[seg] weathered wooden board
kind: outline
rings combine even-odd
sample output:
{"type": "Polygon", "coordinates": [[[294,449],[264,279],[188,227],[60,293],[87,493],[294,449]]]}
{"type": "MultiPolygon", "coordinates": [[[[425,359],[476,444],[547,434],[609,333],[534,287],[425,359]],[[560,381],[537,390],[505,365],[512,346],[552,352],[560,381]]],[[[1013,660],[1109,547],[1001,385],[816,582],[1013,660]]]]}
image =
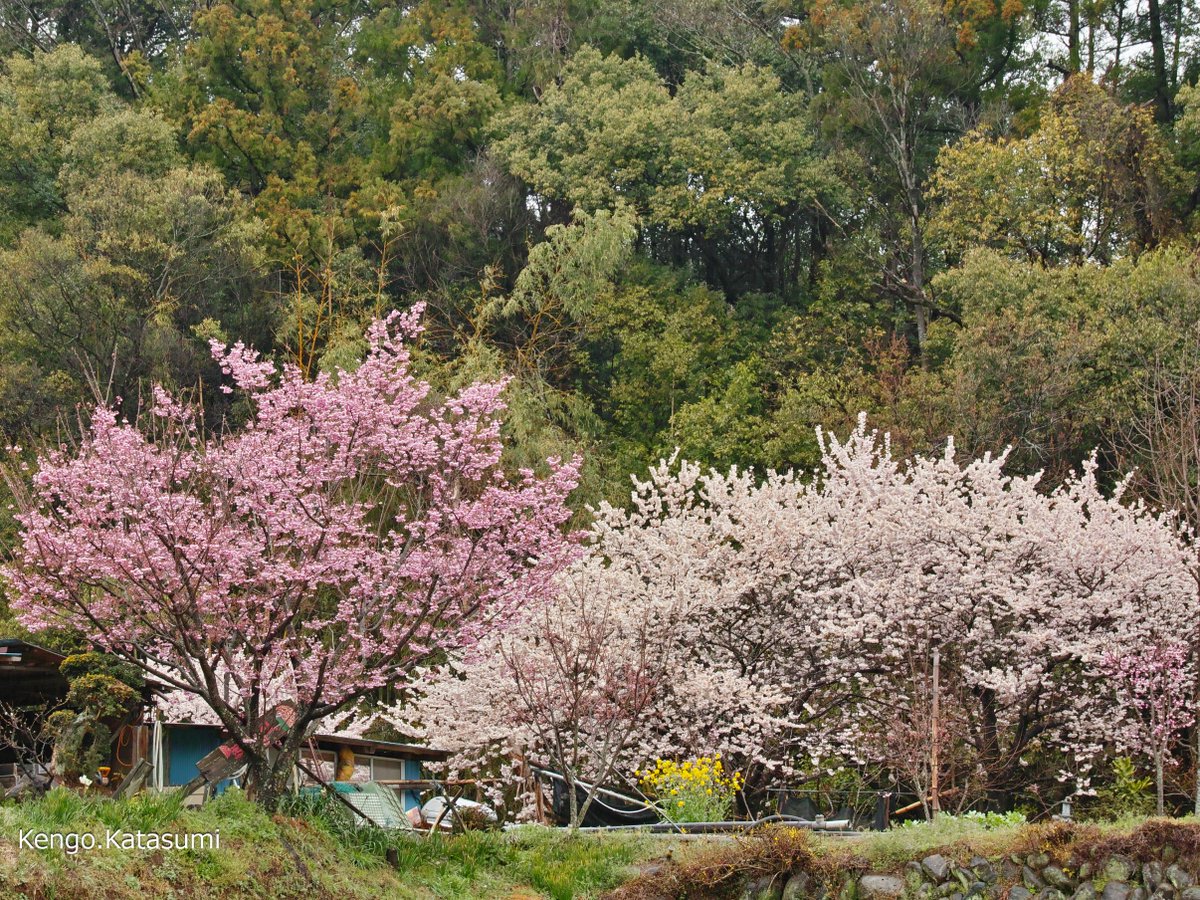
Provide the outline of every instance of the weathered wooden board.
{"type": "MultiPolygon", "coordinates": [[[[234,741],[226,741],[197,762],[198,777],[184,787],[190,793],[203,783],[215,784],[233,775],[245,765],[245,750],[234,741]]],[[[264,746],[278,745],[291,730],[297,718],[296,705],[290,701],[283,701],[272,708],[260,723],[258,737],[264,746]]]]}

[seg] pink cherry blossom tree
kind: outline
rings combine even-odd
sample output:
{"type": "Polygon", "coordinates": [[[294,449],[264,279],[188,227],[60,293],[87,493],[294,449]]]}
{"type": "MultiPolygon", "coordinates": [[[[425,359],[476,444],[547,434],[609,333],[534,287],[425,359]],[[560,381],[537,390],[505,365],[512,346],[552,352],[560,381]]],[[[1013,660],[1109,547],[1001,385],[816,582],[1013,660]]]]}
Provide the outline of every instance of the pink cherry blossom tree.
{"type": "Polygon", "coordinates": [[[1164,815],[1164,765],[1170,754],[1171,746],[1181,730],[1191,725],[1195,719],[1190,698],[1195,680],[1187,647],[1180,643],[1165,643],[1109,652],[1102,658],[1101,667],[1113,686],[1119,708],[1127,714],[1126,724],[1118,736],[1125,747],[1150,755],[1155,767],[1157,814],[1164,815]]]}
{"type": "Polygon", "coordinates": [[[528,470],[510,478],[501,466],[502,383],[475,383],[443,399],[411,374],[406,340],[419,332],[419,310],[372,324],[367,355],[358,368],[305,381],[294,365],[280,371],[245,347],[213,345],[214,354],[247,401],[248,419],[243,426],[205,434],[197,408],[159,388],[147,421],[128,424],[103,407],[96,410],[77,450],[46,453],[20,506],[20,546],[5,573],[15,592],[12,604],[29,628],[60,626],[78,629],[99,646],[139,665],[149,676],[207,705],[247,756],[250,784],[263,806],[276,804],[310,723],[348,709],[373,691],[408,680],[415,669],[448,652],[461,651],[513,617],[523,604],[545,596],[552,577],[575,552],[563,530],[570,513],[565,501],[577,480],[578,462],[549,461],[543,478],[528,470]],[[295,702],[297,720],[276,754],[257,737],[275,702],[295,702]]]}

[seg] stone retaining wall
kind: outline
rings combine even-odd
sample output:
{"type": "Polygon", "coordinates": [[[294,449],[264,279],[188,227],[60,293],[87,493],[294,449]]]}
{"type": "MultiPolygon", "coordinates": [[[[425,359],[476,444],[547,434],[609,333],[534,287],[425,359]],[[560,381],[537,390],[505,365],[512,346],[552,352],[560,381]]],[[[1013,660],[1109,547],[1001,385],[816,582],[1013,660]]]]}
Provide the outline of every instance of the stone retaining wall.
{"type": "Polygon", "coordinates": [[[1176,848],[1166,844],[1154,859],[1139,864],[1127,855],[1114,854],[1095,862],[1072,856],[1057,864],[1047,852],[1012,854],[993,860],[977,856],[962,864],[938,853],[908,864],[902,874],[880,873],[848,873],[833,884],[806,873],[758,878],[744,887],[741,900],[883,900],[887,898],[911,898],[915,900],[969,900],[975,898],[1018,900],[1200,900],[1197,873],[1182,865],[1176,848]]]}

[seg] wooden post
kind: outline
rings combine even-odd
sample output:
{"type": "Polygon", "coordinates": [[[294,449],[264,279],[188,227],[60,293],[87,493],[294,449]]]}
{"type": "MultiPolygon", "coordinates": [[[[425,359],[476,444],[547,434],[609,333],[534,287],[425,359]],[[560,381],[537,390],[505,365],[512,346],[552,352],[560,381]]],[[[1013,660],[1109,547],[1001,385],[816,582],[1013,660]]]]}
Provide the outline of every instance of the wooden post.
{"type": "Polygon", "coordinates": [[[933,649],[932,672],[931,756],[931,790],[932,814],[935,819],[940,812],[939,789],[939,762],[938,755],[939,733],[939,704],[940,648],[935,645],[933,649]]]}
{"type": "Polygon", "coordinates": [[[141,757],[125,776],[113,794],[114,799],[120,799],[128,795],[132,795],[142,788],[151,772],[151,766],[146,757],[141,757]]]}
{"type": "Polygon", "coordinates": [[[537,771],[529,766],[527,758],[522,757],[522,766],[524,777],[530,781],[535,799],[535,803],[537,822],[544,825],[547,821],[544,798],[542,793],[541,780],[537,771]]]}

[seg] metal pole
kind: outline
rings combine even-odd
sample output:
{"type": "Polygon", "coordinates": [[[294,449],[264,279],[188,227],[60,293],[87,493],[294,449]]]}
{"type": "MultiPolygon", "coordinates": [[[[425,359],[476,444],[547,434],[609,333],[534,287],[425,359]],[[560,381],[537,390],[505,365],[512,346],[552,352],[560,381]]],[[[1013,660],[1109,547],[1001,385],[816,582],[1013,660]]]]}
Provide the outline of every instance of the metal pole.
{"type": "MultiPolygon", "coordinates": [[[[384,828],[364,811],[355,806],[341,794],[321,776],[303,764],[298,758],[296,763],[297,767],[314,779],[331,797],[342,804],[350,810],[352,814],[351,820],[353,823],[353,816],[358,815],[375,828],[384,828]]],[[[415,831],[410,821],[407,830],[415,831]]]]}
{"type": "MultiPolygon", "coordinates": [[[[1194,724],[1195,734],[1195,754],[1193,771],[1195,779],[1195,789],[1194,812],[1195,816],[1200,816],[1200,720],[1194,724]]],[[[1197,698],[1193,709],[1200,709],[1200,687],[1197,688],[1197,698]]]]}
{"type": "Polygon", "coordinates": [[[933,649],[932,674],[931,756],[931,790],[932,813],[934,818],[940,813],[939,789],[939,761],[938,757],[939,731],[939,688],[940,666],[940,648],[935,645],[933,649]]]}

